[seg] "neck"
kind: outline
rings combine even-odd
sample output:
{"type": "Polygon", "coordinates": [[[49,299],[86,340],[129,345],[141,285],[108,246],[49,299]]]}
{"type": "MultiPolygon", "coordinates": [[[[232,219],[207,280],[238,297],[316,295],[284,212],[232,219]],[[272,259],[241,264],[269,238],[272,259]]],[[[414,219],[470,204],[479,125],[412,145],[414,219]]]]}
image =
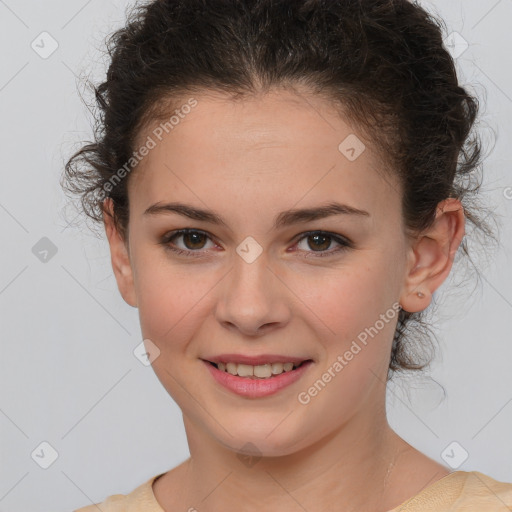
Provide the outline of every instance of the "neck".
{"type": "Polygon", "coordinates": [[[265,510],[269,512],[288,510],[315,512],[329,509],[349,511],[364,510],[386,511],[398,505],[410,495],[401,496],[389,485],[396,470],[398,458],[411,447],[395,434],[386,422],[385,411],[370,421],[362,417],[356,418],[302,450],[284,456],[247,459],[222,446],[187,418],[184,419],[191,457],[176,469],[175,480],[179,485],[168,486],[168,494],[159,501],[174,504],[167,509],[197,510],[208,512],[216,510],[265,510]]]}

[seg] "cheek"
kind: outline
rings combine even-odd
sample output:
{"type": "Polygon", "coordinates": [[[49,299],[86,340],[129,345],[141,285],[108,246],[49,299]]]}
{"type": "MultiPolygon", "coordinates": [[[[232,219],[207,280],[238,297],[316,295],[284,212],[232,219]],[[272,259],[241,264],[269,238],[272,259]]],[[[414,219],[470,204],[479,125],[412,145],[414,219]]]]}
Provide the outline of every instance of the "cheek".
{"type": "Polygon", "coordinates": [[[333,335],[345,337],[353,334],[353,329],[364,325],[369,319],[379,315],[382,309],[384,299],[382,291],[386,284],[382,282],[383,276],[377,269],[376,265],[365,265],[358,268],[351,267],[341,268],[322,274],[297,277],[297,282],[294,288],[299,296],[310,310],[309,316],[313,315],[322,321],[324,328],[333,335]]]}
{"type": "Polygon", "coordinates": [[[147,258],[144,265],[141,258],[136,280],[139,314],[142,333],[145,338],[149,338],[159,346],[168,345],[168,341],[178,344],[181,339],[186,339],[187,333],[199,325],[208,303],[208,294],[214,290],[215,284],[218,280],[216,273],[207,271],[200,273],[194,271],[192,266],[172,264],[161,258],[147,258]]]}
{"type": "MultiPolygon", "coordinates": [[[[374,261],[356,268],[347,266],[319,279],[300,278],[297,295],[302,298],[305,306],[299,314],[305,316],[315,332],[318,340],[323,346],[326,356],[327,367],[331,366],[340,355],[345,359],[343,374],[351,373],[353,368],[369,367],[378,368],[387,361],[398,317],[398,310],[394,306],[393,284],[389,282],[390,274],[382,261],[374,261]]],[[[357,380],[358,376],[354,374],[349,378],[357,380]]]]}
{"type": "Polygon", "coordinates": [[[322,415],[324,428],[328,430],[330,426],[344,421],[379,388],[384,386],[383,379],[388,365],[392,342],[399,311],[392,307],[393,300],[386,283],[387,274],[375,265],[354,271],[342,270],[332,275],[330,279],[322,280],[322,286],[304,286],[303,291],[309,289],[308,298],[304,301],[308,308],[303,308],[302,314],[315,323],[316,341],[322,344],[324,354],[316,372],[304,385],[302,390],[304,400],[311,400],[304,408],[304,421],[307,422],[322,415]],[[322,325],[321,333],[316,327],[322,325]]]}

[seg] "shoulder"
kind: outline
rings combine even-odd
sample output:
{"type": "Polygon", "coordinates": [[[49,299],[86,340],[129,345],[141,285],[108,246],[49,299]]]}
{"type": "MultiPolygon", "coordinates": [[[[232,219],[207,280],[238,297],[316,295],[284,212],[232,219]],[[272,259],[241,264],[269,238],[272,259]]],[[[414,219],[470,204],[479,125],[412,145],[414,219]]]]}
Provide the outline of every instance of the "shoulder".
{"type": "Polygon", "coordinates": [[[512,510],[512,484],[500,481],[477,471],[455,471],[437,481],[419,493],[389,512],[503,512],[507,510],[512,510]]]}
{"type": "Polygon", "coordinates": [[[510,507],[512,506],[512,483],[499,481],[487,475],[476,471],[466,473],[468,474],[462,491],[461,496],[470,499],[474,502],[489,506],[486,510],[498,510],[510,507]],[[495,508],[489,508],[493,506],[495,508]]]}
{"type": "Polygon", "coordinates": [[[75,510],[72,512],[98,512],[98,509],[104,512],[164,512],[155,499],[152,487],[153,481],[160,476],[160,474],[152,477],[140,485],[128,494],[116,494],[109,496],[102,502],[93,504],[75,510]]]}

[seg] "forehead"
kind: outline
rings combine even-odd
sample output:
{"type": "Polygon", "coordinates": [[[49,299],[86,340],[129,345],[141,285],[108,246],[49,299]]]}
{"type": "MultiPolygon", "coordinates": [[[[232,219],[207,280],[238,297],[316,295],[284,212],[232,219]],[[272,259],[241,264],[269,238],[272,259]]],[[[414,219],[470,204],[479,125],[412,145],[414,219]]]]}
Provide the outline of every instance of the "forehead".
{"type": "Polygon", "coordinates": [[[395,194],[398,201],[398,185],[383,168],[379,156],[370,141],[366,140],[343,117],[333,103],[312,94],[299,93],[289,90],[274,90],[268,93],[236,100],[222,93],[212,92],[183,96],[181,103],[176,101],[168,117],[148,124],[139,134],[138,145],[142,145],[150,139],[152,148],[139,164],[131,177],[129,190],[131,207],[140,211],[155,202],[173,198],[177,194],[185,194],[196,202],[202,198],[207,205],[228,192],[232,200],[242,195],[249,201],[274,201],[281,206],[287,201],[292,205],[303,198],[301,206],[329,199],[357,203],[355,207],[371,210],[388,205],[390,194],[395,194]],[[382,197],[388,198],[381,205],[382,197]]]}

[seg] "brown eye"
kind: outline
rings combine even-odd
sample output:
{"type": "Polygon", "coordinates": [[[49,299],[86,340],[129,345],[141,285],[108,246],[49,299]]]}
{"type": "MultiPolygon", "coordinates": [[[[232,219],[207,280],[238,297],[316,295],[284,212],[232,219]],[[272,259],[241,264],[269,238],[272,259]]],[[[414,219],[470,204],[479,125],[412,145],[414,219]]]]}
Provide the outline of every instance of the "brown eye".
{"type": "Polygon", "coordinates": [[[194,250],[195,249],[202,249],[204,246],[207,237],[203,233],[195,232],[188,232],[181,235],[186,249],[194,250]]]}
{"type": "Polygon", "coordinates": [[[211,239],[208,234],[198,230],[188,229],[184,229],[173,232],[167,235],[162,239],[161,244],[165,246],[165,248],[175,253],[183,255],[191,255],[195,256],[204,255],[205,251],[201,250],[211,248],[215,245],[213,244],[209,247],[205,247],[207,241],[211,239]],[[182,239],[181,245],[176,242],[182,239]]]}
{"type": "Polygon", "coordinates": [[[352,246],[351,242],[337,235],[326,232],[317,231],[305,233],[300,238],[297,245],[300,251],[305,252],[307,257],[308,256],[312,255],[321,257],[334,255],[347,250],[352,246]],[[333,243],[339,245],[332,250],[328,250],[333,243]],[[299,247],[301,243],[303,243],[303,248],[299,247]]]}
{"type": "Polygon", "coordinates": [[[320,250],[320,251],[328,249],[331,243],[331,237],[323,235],[315,234],[317,235],[311,235],[306,238],[308,242],[308,246],[316,251],[316,250],[320,250]]]}

